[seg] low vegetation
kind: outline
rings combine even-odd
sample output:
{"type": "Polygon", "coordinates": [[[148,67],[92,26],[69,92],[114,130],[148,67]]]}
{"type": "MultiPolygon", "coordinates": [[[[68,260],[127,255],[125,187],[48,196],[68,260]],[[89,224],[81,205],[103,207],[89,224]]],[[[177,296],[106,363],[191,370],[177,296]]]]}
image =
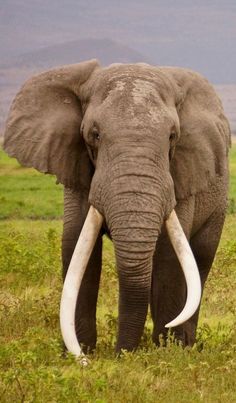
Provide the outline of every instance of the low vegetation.
{"type": "Polygon", "coordinates": [[[117,282],[112,245],[108,239],[104,239],[105,246],[102,277],[98,306],[98,345],[95,353],[90,358],[90,365],[84,368],[70,355],[65,355],[63,351],[58,318],[61,288],[60,237],[61,239],[63,206],[61,185],[56,186],[54,178],[38,174],[35,170],[21,168],[15,160],[9,158],[1,151],[0,158],[0,314],[1,321],[0,342],[0,402],[189,402],[236,402],[236,297],[235,293],[236,275],[236,145],[231,151],[231,172],[230,201],[226,223],[220,246],[205,290],[199,324],[197,343],[192,349],[183,349],[170,338],[167,347],[156,348],[151,341],[152,324],[149,315],[141,345],[136,353],[125,353],[119,358],[115,357],[114,350],[116,335],[117,301],[117,282]]]}

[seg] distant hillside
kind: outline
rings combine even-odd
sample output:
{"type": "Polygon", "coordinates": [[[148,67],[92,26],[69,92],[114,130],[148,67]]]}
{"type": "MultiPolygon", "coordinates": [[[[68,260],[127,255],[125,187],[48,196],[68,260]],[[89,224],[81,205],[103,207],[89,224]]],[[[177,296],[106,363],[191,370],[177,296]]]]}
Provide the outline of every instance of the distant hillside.
{"type": "Polygon", "coordinates": [[[75,41],[71,41],[47,47],[34,51],[28,52],[11,60],[11,62],[0,64],[2,68],[7,67],[22,68],[29,67],[48,68],[52,66],[74,63],[94,58],[96,58],[104,65],[108,65],[114,62],[129,63],[127,62],[133,63],[143,61],[149,61],[142,54],[134,50],[129,47],[106,38],[102,39],[90,39],[88,38],[75,41]]]}

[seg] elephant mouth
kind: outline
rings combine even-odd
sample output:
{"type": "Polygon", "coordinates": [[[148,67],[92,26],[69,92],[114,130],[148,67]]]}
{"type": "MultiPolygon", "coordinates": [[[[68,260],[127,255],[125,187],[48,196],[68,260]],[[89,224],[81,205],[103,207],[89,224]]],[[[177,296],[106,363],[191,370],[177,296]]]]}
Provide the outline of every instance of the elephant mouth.
{"type": "MultiPolygon", "coordinates": [[[[83,277],[85,271],[91,254],[102,226],[103,220],[103,216],[91,205],[73,254],[65,280],[62,293],[60,309],[60,321],[62,336],[68,351],[78,357],[83,356],[82,350],[77,339],[75,328],[75,314],[77,298],[83,277]]],[[[164,326],[168,328],[177,326],[188,320],[196,311],[200,303],[201,295],[201,285],[199,273],[193,254],[174,210],[173,210],[165,223],[170,240],[178,258],[184,274],[187,286],[187,296],[185,305],[181,313],[174,319],[164,326]]],[[[82,363],[86,365],[86,360],[84,357],[82,363]]]]}

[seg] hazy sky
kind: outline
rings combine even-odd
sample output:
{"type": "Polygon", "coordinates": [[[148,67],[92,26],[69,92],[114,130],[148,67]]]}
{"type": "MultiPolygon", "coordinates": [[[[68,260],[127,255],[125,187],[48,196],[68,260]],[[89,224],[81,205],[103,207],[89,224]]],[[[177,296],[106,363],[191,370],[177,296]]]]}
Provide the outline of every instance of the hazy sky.
{"type": "Polygon", "coordinates": [[[155,64],[176,65],[189,67],[199,71],[207,76],[211,81],[221,83],[236,83],[236,0],[116,0],[1,0],[0,11],[0,49],[3,62],[28,51],[35,50],[58,43],[85,38],[109,38],[131,47],[143,54],[155,64]]]}

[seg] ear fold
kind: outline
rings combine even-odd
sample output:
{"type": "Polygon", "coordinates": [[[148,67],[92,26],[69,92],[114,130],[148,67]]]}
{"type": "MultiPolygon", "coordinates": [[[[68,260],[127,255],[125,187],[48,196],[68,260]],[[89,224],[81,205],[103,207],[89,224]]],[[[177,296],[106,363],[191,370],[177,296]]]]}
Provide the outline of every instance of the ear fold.
{"type": "Polygon", "coordinates": [[[227,160],[226,156],[230,145],[230,130],[228,122],[223,111],[222,105],[212,86],[202,76],[189,70],[178,68],[164,68],[165,73],[174,81],[180,104],[176,106],[180,122],[180,138],[176,145],[175,152],[171,164],[171,173],[174,181],[176,197],[178,199],[183,199],[191,195],[207,190],[209,184],[215,182],[217,177],[227,178],[227,160]]]}
{"type": "Polygon", "coordinates": [[[6,125],[4,144],[4,149],[9,155],[18,159],[20,163],[28,167],[33,167],[44,173],[56,174],[58,181],[67,187],[76,188],[87,185],[87,179],[91,174],[91,168],[85,145],[80,133],[80,127],[82,119],[82,109],[80,99],[80,86],[88,80],[98,64],[96,60],[86,62],[51,70],[34,77],[25,84],[16,97],[12,105],[6,125]]]}

